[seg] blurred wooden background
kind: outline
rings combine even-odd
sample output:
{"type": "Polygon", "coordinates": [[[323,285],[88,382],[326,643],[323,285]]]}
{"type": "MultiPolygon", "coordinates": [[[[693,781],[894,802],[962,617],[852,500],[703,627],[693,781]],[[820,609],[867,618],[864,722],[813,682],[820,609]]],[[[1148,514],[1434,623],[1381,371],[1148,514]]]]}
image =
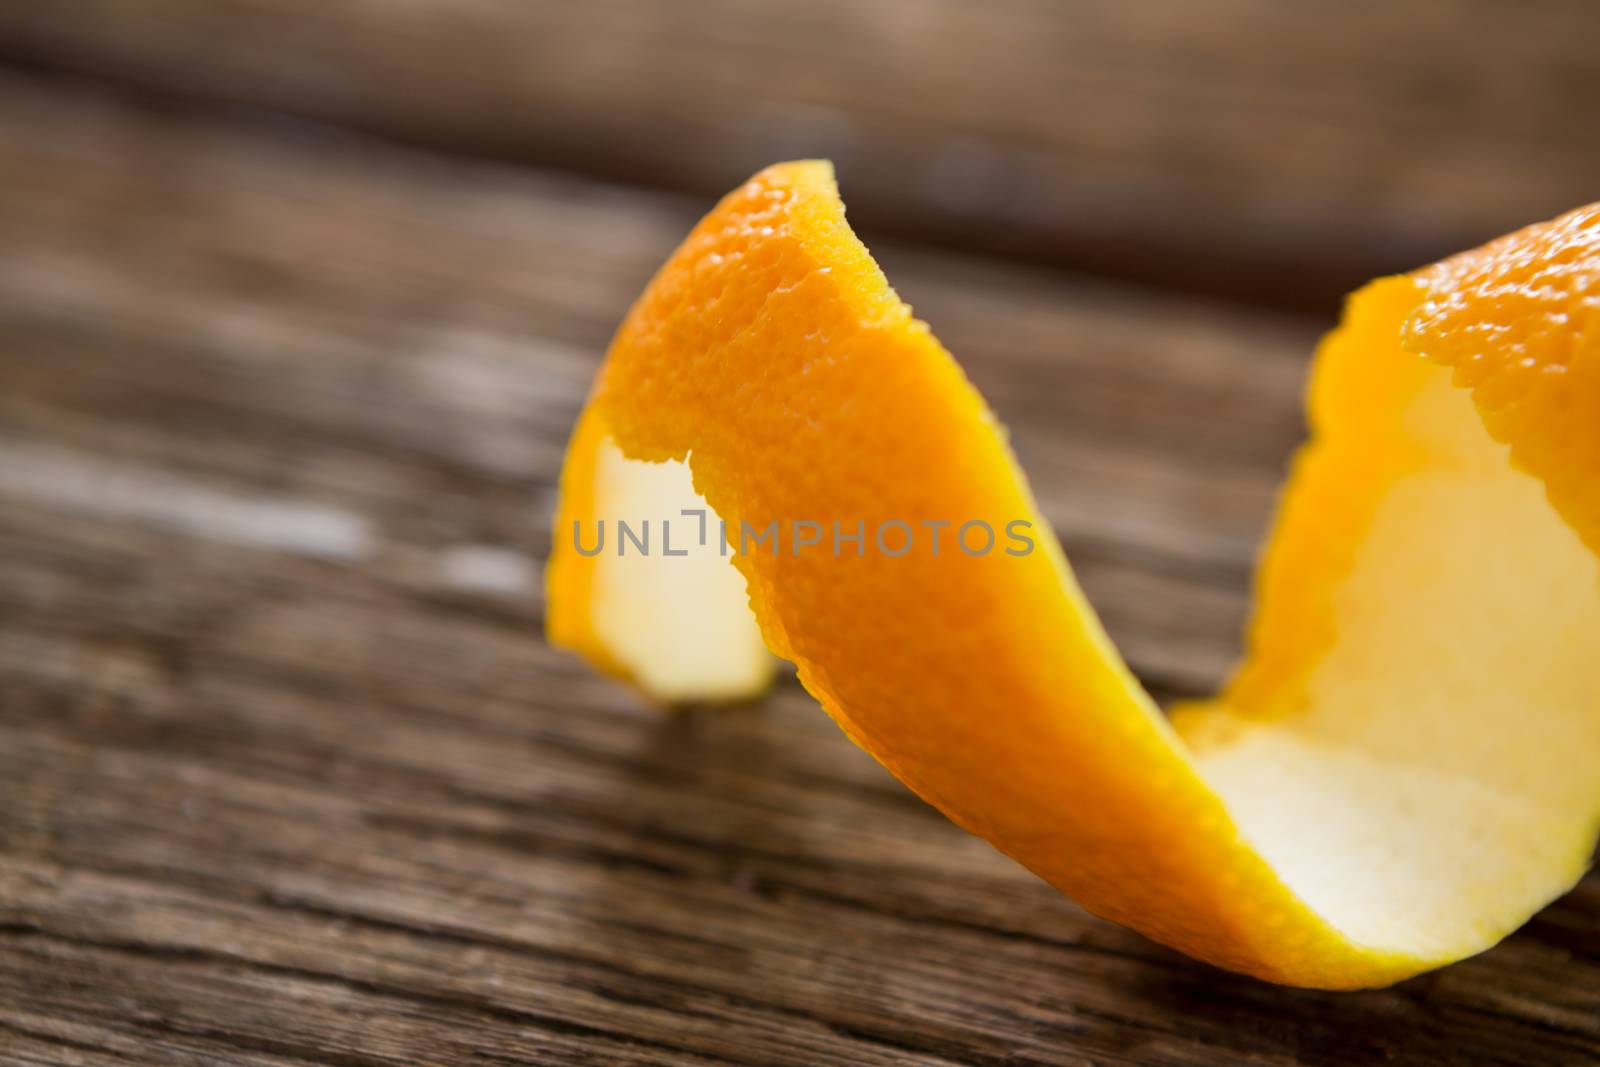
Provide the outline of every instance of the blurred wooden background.
{"type": "Polygon", "coordinates": [[[856,751],[792,684],[757,708],[663,717],[542,644],[539,586],[560,449],[610,332],[645,279],[713,198],[775,158],[833,156],[857,227],[1000,412],[1088,590],[1141,676],[1164,698],[1214,686],[1236,652],[1254,546],[1300,424],[1304,360],[1347,288],[1600,196],[1600,8],[1590,3],[1059,3],[410,0],[0,1],[0,970],[0,1062],[26,1064],[1285,1064],[1575,1064],[1600,1062],[1600,885],[1594,877],[1492,953],[1387,991],[1339,996],[1283,990],[1210,970],[1090,917],[927,809],[856,751]]]}
{"type": "Polygon", "coordinates": [[[0,5],[0,50],[17,63],[76,74],[170,99],[289,113],[456,153],[499,158],[713,197],[772,160],[822,154],[838,163],[864,230],[1264,302],[1308,305],[1319,311],[1367,277],[1405,269],[1595,198],[1600,156],[1594,113],[1600,8],[1583,0],[1358,2],[1256,0],[1113,2],[874,0],[521,3],[511,0],[80,0],[0,5]]]}

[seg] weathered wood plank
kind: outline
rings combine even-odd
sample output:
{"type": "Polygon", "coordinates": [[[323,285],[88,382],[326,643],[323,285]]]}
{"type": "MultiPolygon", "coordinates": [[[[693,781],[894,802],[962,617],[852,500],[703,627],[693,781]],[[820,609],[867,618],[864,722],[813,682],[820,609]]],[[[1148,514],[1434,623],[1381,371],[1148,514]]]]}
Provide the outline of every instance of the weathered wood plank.
{"type": "Polygon", "coordinates": [[[965,3],[961,0],[825,0],[803,4],[725,0],[589,0],[577,4],[428,0],[388,5],[349,0],[82,0],[69,4],[0,3],[0,56],[172,93],[274,108],[425,142],[677,187],[712,197],[771,160],[823,154],[837,159],[858,218],[870,228],[1252,298],[1309,301],[1323,308],[1362,279],[1412,266],[1594,198],[1600,155],[1589,104],[1600,92],[1600,9],[1585,0],[1384,4],[1239,0],[1208,4],[965,3]]]}
{"type": "MultiPolygon", "coordinates": [[[[320,504],[391,489],[396,523],[438,520],[405,484],[525,480],[547,494],[564,437],[606,338],[631,296],[694,218],[681,202],[597,192],[573,183],[487,169],[465,179],[368,159],[372,146],[316,138],[294,153],[214,130],[204,137],[183,124],[148,123],[135,147],[106,111],[65,129],[37,97],[33,106],[13,101],[0,139],[11,196],[0,222],[8,251],[0,275],[11,387],[0,398],[12,424],[135,464],[134,485],[146,484],[151,470],[203,473],[320,504]]],[[[1194,303],[1159,301],[1073,279],[906,253],[889,246],[884,257],[897,283],[928,315],[1014,429],[1018,447],[1089,586],[1125,580],[1131,564],[1173,604],[1156,608],[1195,645],[1169,663],[1134,655],[1152,674],[1182,673],[1191,685],[1211,685],[1232,654],[1246,570],[1287,451],[1301,430],[1295,398],[1314,331],[1298,320],[1236,314],[1194,303]],[[1176,661],[1211,645],[1202,673],[1176,661]],[[1217,566],[1231,575],[1232,591],[1218,597],[1217,566]]],[[[1130,598],[1106,597],[1115,633],[1119,610],[1147,610],[1130,598]]],[[[1134,647],[1157,640],[1159,630],[1132,626],[1124,631],[1134,647]]],[[[503,537],[529,516],[521,509],[490,532],[503,537]]],[[[61,477],[34,474],[65,494],[61,477]]]]}
{"type": "MultiPolygon", "coordinates": [[[[560,444],[611,327],[698,205],[280,127],[227,128],[0,81],[0,618],[0,1057],[24,1063],[428,1064],[432,1063],[1119,1064],[1581,1063],[1600,1055],[1600,883],[1592,879],[1495,952],[1386,992],[1338,996],[1282,990],[1210,970],[1092,918],[917,802],[847,741],[793,684],[756,708],[665,718],[541,643],[538,585],[560,444]]],[[[1042,501],[1140,673],[1183,694],[1216,682],[1233,651],[1252,545],[1298,422],[1296,395],[1311,324],[891,247],[884,258],[1011,424],[1042,501]]]]}

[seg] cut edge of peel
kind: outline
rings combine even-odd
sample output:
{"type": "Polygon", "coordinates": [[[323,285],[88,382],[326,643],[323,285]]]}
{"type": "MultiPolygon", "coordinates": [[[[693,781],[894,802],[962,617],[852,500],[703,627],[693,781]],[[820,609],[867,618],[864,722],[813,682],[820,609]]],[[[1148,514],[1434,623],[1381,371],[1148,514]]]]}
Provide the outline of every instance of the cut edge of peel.
{"type": "MultiPolygon", "coordinates": [[[[687,695],[664,689],[629,635],[648,624],[695,628],[705,617],[753,612],[769,649],[798,664],[800,679],[851,737],[929,802],[1095,911],[1205,960],[1277,982],[1334,988],[1383,985],[1488,948],[1581,876],[1589,856],[1543,858],[1528,883],[1483,890],[1485,918],[1441,938],[1354,939],[1289,883],[1254,839],[1258,831],[1203,773],[1206,756],[1302,714],[1317,685],[1315,664],[1338,639],[1334,605],[1392,485],[1429,464],[1428,443],[1394,432],[1414,399],[1437,389],[1424,334],[1408,326],[1438,293],[1440,274],[1382,279],[1353,297],[1347,318],[1319,349],[1309,400],[1313,437],[1298,456],[1263,558],[1247,659],[1216,701],[1176,708],[1170,727],[1127,669],[1083,596],[994,420],[955,363],[897,297],[844,220],[830,166],[812,162],[771,167],[724,200],[658,274],[624,323],[570,444],[546,590],[549,640],[668,703],[687,695]],[[1015,649],[991,648],[987,660],[1005,685],[986,735],[953,710],[911,715],[864,674],[901,670],[893,656],[857,660],[838,638],[812,632],[807,611],[828,612],[814,581],[860,582],[857,613],[884,610],[880,590],[859,568],[823,578],[802,564],[753,556],[734,559],[748,586],[693,605],[653,602],[609,634],[595,622],[608,562],[568,551],[562,533],[605,512],[595,493],[604,451],[657,463],[688,460],[694,490],[731,523],[801,505],[847,507],[864,498],[822,487],[786,494],[760,484],[794,475],[781,458],[760,450],[757,428],[737,409],[683,389],[691,379],[707,390],[792,384],[809,368],[866,398],[923,404],[935,414],[905,425],[948,429],[955,463],[967,447],[973,469],[941,486],[942,498],[991,510],[998,502],[1032,518],[1044,550],[1025,575],[963,585],[992,619],[1059,623],[1059,639],[1019,630],[1015,649]],[[698,288],[736,245],[745,258],[716,279],[716,301],[697,308],[698,288]],[[868,368],[856,376],[820,361],[828,345],[868,368]],[[1335,518],[1316,538],[1284,537],[1307,517],[1335,518]],[[1362,350],[1378,333],[1395,341],[1387,363],[1362,350]],[[913,368],[897,392],[880,380],[913,368]],[[1062,753],[1047,775],[1036,765],[1051,751],[1062,753]],[[743,318],[729,337],[716,319],[743,318]],[[798,325],[823,335],[795,343],[798,325]]],[[[755,696],[770,678],[742,654],[699,694],[721,699],[755,696]]],[[[902,576],[912,592],[903,603],[923,605],[951,572],[932,569],[902,576]]],[[[982,641],[929,640],[924,675],[941,656],[968,653],[982,641]]],[[[819,473],[847,480],[858,467],[833,457],[819,473]]],[[[1412,738],[1401,737],[1394,774],[1406,774],[1412,738]]],[[[1357,762],[1346,784],[1364,784],[1375,771],[1357,762]]],[[[1231,789],[1265,788],[1224,768],[1231,789]]],[[[1322,751],[1293,736],[1288,751],[1322,751]]],[[[1286,871],[1306,859],[1279,855],[1286,871]]]]}

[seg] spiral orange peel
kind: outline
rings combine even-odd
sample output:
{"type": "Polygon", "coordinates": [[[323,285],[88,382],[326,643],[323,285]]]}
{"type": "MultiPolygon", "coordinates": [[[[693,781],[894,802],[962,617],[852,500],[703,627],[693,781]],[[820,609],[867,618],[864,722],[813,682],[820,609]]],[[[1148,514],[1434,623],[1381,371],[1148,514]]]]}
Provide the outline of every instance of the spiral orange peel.
{"type": "Polygon", "coordinates": [[[568,449],[546,589],[549,638],[661,700],[741,698],[761,692],[779,655],[846,733],[921,797],[1094,912],[1208,962],[1277,982],[1330,989],[1381,986],[1487,949],[1576,882],[1589,866],[1600,823],[1600,205],[1530,228],[1425,270],[1374,282],[1351,297],[1343,323],[1319,345],[1308,394],[1312,439],[1297,455],[1261,565],[1245,660],[1217,698],[1162,714],[1112,645],[1039,511],[999,424],[954,360],[896,294],[846,221],[830,164],[812,161],[773,165],[724,199],[664,265],[621,325],[568,449]],[[912,551],[732,551],[715,535],[684,559],[579,549],[578,532],[606,520],[692,515],[678,530],[704,520],[760,530],[797,519],[870,531],[895,522],[1027,520],[1039,550],[1025,554],[912,551]]]}

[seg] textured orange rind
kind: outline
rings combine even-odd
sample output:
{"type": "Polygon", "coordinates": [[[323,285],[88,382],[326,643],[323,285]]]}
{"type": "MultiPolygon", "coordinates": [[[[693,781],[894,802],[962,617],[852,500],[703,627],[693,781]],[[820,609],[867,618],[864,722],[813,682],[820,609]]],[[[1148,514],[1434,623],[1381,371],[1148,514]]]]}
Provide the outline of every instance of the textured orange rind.
{"type": "Polygon", "coordinates": [[[1309,402],[1314,439],[1300,454],[1262,565],[1249,656],[1219,698],[1163,717],[1112,646],[1039,512],[999,425],[953,359],[897,297],[848,225],[827,163],[775,165],[723,200],[663,267],[622,324],[569,448],[547,586],[549,638],[660,698],[748,696],[765,684],[767,668],[736,647],[740,598],[653,584],[646,572],[572,549],[572,532],[638,500],[626,465],[689,463],[695,492],[733,529],[801,519],[874,529],[887,520],[1030,521],[1040,549],[1028,555],[751,553],[733,556],[764,640],[850,736],[925,799],[1089,908],[1201,959],[1277,982],[1331,988],[1383,985],[1487,948],[1583,875],[1600,825],[1600,629],[1600,386],[1600,233],[1592,207],[1421,272],[1369,285],[1319,351],[1309,402]]]}

